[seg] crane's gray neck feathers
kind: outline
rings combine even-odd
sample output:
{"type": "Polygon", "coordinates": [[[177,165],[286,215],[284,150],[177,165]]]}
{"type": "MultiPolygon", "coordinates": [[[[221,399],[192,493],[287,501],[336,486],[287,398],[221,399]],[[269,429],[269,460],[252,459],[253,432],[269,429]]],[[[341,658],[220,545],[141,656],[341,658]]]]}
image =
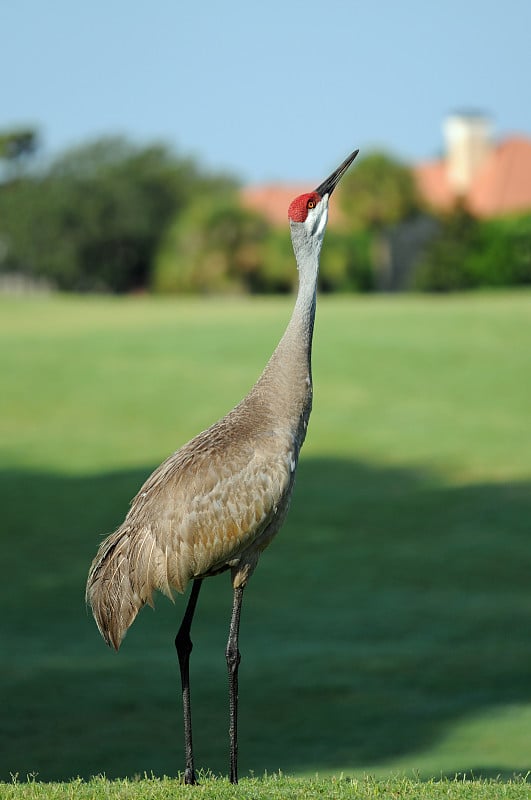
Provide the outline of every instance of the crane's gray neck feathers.
{"type": "MultiPolygon", "coordinates": [[[[277,407],[280,396],[284,395],[290,399],[288,415],[291,416],[292,409],[298,409],[296,427],[303,426],[304,430],[310,413],[312,400],[312,385],[311,354],[316,305],[316,295],[320,252],[326,226],[327,217],[328,197],[322,199],[325,205],[311,213],[311,217],[302,223],[290,221],[292,242],[299,275],[299,287],[291,318],[281,339],[266,367],[257,385],[258,391],[272,392],[277,407]],[[283,386],[282,393],[279,393],[279,386],[283,386]]],[[[301,431],[297,437],[301,445],[305,434],[301,431]]]]}
{"type": "Polygon", "coordinates": [[[309,357],[311,348],[315,315],[317,283],[319,268],[319,260],[328,214],[328,195],[320,202],[326,204],[324,211],[314,217],[313,225],[290,221],[291,237],[299,275],[299,285],[297,297],[290,325],[296,325],[305,336],[309,357]]]}

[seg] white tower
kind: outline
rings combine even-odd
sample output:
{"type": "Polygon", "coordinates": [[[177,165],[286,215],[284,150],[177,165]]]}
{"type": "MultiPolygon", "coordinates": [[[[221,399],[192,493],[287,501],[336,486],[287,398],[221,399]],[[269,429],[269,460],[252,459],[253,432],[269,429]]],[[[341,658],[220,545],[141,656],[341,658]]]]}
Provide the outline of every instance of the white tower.
{"type": "Polygon", "coordinates": [[[444,134],[446,146],[447,162],[447,174],[449,183],[454,192],[459,195],[465,195],[468,191],[475,176],[491,149],[491,120],[485,115],[474,112],[458,112],[447,117],[444,124],[444,134]]]}

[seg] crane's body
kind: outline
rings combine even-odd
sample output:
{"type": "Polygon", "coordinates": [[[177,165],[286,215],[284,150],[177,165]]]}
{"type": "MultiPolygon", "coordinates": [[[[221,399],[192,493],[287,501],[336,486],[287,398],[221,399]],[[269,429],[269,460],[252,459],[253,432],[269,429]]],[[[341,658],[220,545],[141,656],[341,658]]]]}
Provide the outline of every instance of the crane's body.
{"type": "Polygon", "coordinates": [[[98,625],[104,638],[117,649],[126,631],[143,605],[150,602],[155,588],[170,596],[172,588],[183,593],[190,579],[207,576],[232,568],[234,586],[245,584],[263,550],[281,525],[289,504],[299,451],[304,439],[311,408],[312,385],[307,347],[296,345],[298,326],[289,328],[260,378],[250,392],[229,414],[195,437],[160,465],[137,493],[122,526],[103,543],[92,571],[90,598],[98,625]],[[290,369],[282,370],[286,349],[292,354],[295,347],[300,350],[296,358],[290,358],[290,369]]]}
{"type": "Polygon", "coordinates": [[[354,152],[315,192],[295,198],[289,212],[292,239],[299,272],[299,287],[294,310],[285,332],[261,376],[246,397],[228,414],[173,454],[155,470],[138,492],[122,525],[102,543],[90,569],[86,595],[104,639],[116,649],[142,606],[151,602],[154,589],[171,596],[173,589],[183,593],[191,580],[194,585],[176,642],[181,670],[185,723],[186,783],[195,783],[192,746],[188,664],[191,650],[190,629],[202,579],[230,569],[235,596],[227,650],[230,692],[231,780],[237,783],[237,680],[239,660],[238,639],[242,592],[261,555],[283,523],[289,506],[300,449],[303,444],[312,405],[311,353],[320,249],[326,227],[329,195],[358,152],[354,152]]]}

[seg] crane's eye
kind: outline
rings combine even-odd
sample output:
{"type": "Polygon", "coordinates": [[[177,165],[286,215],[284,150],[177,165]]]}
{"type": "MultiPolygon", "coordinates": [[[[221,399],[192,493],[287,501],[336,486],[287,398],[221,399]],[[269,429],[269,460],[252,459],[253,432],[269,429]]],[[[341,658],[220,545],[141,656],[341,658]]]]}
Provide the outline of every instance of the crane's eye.
{"type": "Polygon", "coordinates": [[[307,209],[311,209],[315,208],[316,205],[315,200],[311,199],[310,198],[307,202],[307,209]]]}

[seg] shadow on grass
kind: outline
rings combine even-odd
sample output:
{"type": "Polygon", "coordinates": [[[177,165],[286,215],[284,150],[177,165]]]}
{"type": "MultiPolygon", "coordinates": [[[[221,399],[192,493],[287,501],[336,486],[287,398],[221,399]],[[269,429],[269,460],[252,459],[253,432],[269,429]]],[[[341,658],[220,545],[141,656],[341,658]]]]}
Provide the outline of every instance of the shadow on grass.
{"type": "MultiPolygon", "coordinates": [[[[530,576],[531,572],[531,484],[447,486],[427,473],[373,467],[343,460],[307,459],[302,462],[289,521],[262,559],[246,593],[242,622],[240,759],[242,773],[319,771],[378,764],[431,748],[458,719],[506,704],[531,702],[530,576]]],[[[182,736],[177,664],[172,643],[185,605],[178,596],[175,606],[159,596],[156,613],[144,609],[130,631],[118,657],[105,648],[84,606],[84,582],[100,536],[121,522],[128,503],[150,469],[80,478],[25,472],[0,472],[4,577],[0,588],[2,613],[2,731],[0,743],[0,779],[36,772],[42,781],[103,773],[110,777],[148,773],[173,775],[182,767],[182,736]]],[[[192,684],[197,765],[226,773],[226,688],[224,650],[231,600],[228,576],[205,582],[193,630],[192,684]]],[[[486,776],[510,773],[487,764],[473,773],[486,776]]]]}

